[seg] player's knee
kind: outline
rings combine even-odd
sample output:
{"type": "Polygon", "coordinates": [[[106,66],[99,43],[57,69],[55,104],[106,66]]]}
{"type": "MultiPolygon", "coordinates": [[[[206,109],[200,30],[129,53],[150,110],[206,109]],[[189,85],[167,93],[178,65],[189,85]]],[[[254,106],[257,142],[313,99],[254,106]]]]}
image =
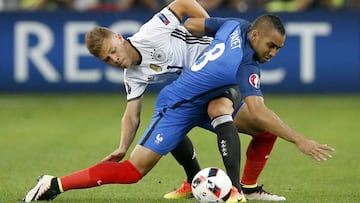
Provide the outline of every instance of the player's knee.
{"type": "Polygon", "coordinates": [[[212,119],[225,114],[232,114],[233,110],[234,110],[233,108],[232,101],[231,101],[227,98],[219,98],[210,102],[207,109],[210,119],[212,119]]]}

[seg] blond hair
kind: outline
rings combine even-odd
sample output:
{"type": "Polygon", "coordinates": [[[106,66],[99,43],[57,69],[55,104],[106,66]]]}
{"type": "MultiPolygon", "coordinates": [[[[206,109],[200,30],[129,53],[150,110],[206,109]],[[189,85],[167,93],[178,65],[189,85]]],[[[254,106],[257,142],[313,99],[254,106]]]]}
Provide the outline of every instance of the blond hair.
{"type": "Polygon", "coordinates": [[[110,29],[103,27],[96,27],[86,33],[85,40],[86,46],[90,53],[98,58],[100,53],[104,39],[115,34],[110,29]]]}

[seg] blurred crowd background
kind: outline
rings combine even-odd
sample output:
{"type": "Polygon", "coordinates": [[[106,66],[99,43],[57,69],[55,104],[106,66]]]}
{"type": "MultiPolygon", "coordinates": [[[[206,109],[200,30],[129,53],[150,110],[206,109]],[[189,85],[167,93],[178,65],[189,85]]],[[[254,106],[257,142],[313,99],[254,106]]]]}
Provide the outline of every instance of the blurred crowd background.
{"type": "MultiPolygon", "coordinates": [[[[139,7],[146,8],[150,10],[157,11],[173,0],[0,0],[0,11],[37,11],[41,10],[43,11],[66,10],[77,11],[81,12],[86,11],[125,11],[135,7],[139,7]]],[[[220,9],[222,8],[235,10],[241,12],[257,11],[278,12],[297,12],[313,10],[360,10],[360,0],[198,0],[204,8],[210,11],[214,9],[220,9]]]]}

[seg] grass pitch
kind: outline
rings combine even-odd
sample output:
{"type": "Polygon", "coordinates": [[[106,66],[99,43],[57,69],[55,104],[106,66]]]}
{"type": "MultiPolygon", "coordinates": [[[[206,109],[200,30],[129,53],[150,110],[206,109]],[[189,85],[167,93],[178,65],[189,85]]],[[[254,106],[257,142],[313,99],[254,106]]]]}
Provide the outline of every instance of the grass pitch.
{"type": "MultiPolygon", "coordinates": [[[[27,190],[35,185],[37,176],[44,174],[61,176],[95,164],[118,146],[122,114],[126,104],[125,95],[119,94],[1,94],[0,99],[0,202],[19,202],[24,196],[27,190]]],[[[333,159],[323,162],[318,162],[300,153],[294,145],[278,139],[265,170],[260,178],[259,183],[264,185],[267,190],[287,197],[287,202],[347,202],[360,202],[360,150],[359,146],[360,140],[360,95],[266,95],[266,104],[278,114],[285,122],[305,136],[330,145],[336,148],[333,159]]],[[[137,184],[129,185],[107,185],[95,188],[69,191],[56,198],[54,202],[92,202],[96,203],[113,202],[195,202],[195,199],[168,201],[162,199],[163,194],[179,186],[181,181],[185,176],[181,168],[170,155],[163,158],[153,170],[137,184]]],[[[189,135],[193,141],[201,167],[216,166],[223,168],[216,144],[216,136],[202,129],[196,128],[189,135]]],[[[136,140],[140,137],[151,118],[156,95],[147,95],[143,106],[142,121],[136,140]]],[[[241,134],[243,158],[250,137],[241,134]]]]}

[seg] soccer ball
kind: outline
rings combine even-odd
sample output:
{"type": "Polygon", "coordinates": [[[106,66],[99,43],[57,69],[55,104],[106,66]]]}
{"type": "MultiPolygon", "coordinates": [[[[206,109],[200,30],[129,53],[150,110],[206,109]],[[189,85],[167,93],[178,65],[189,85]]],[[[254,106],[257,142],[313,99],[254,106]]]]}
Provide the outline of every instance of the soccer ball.
{"type": "Polygon", "coordinates": [[[192,192],[194,197],[201,203],[210,203],[208,202],[222,203],[226,201],[229,197],[231,192],[232,184],[231,180],[226,173],[222,170],[216,167],[210,167],[203,169],[197,173],[192,181],[192,192]]]}

